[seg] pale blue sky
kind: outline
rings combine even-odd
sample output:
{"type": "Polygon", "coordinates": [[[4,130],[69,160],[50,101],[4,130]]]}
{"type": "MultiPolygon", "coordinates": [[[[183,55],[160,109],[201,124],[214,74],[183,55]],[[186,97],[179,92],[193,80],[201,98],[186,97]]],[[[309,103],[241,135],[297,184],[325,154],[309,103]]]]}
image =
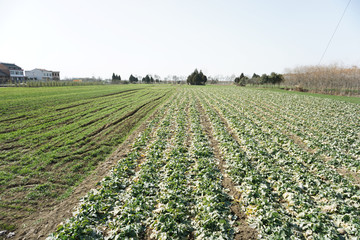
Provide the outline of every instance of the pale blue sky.
{"type": "MultiPolygon", "coordinates": [[[[283,72],[285,68],[290,68],[302,65],[317,65],[334,30],[349,0],[186,0],[101,0],[0,0],[0,61],[15,63],[25,69],[42,68],[61,71],[61,77],[94,77],[110,78],[113,72],[121,75],[123,79],[128,77],[131,73],[143,76],[148,73],[162,76],[173,75],[188,75],[196,68],[202,69],[207,75],[227,75],[244,73],[248,75],[275,72],[283,72]]],[[[338,63],[347,66],[360,65],[360,0],[352,0],[323,60],[322,64],[338,63]]]]}

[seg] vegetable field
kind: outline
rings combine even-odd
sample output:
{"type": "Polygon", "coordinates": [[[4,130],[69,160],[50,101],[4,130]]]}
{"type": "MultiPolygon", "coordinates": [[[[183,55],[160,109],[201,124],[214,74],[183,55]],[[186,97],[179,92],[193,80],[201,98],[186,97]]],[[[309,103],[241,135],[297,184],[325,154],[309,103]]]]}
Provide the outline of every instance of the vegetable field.
{"type": "Polygon", "coordinates": [[[69,88],[66,97],[43,92],[38,98],[30,92],[28,99],[8,93],[2,102],[1,131],[1,216],[4,225],[15,213],[38,210],[39,199],[65,199],[72,196],[70,190],[113,151],[138,124],[141,119],[147,119],[125,153],[99,183],[83,197],[75,208],[72,217],[65,219],[53,230],[47,239],[360,239],[360,104],[330,99],[229,86],[183,87],[149,87],[137,86],[69,88]]]}
{"type": "Polygon", "coordinates": [[[81,182],[102,161],[122,143],[129,133],[160,104],[171,95],[172,88],[152,88],[140,86],[81,86],[77,87],[35,88],[0,88],[1,99],[0,107],[0,230],[11,230],[20,228],[24,219],[35,213],[51,207],[59,201],[68,197],[72,192],[73,188],[81,182]]]}

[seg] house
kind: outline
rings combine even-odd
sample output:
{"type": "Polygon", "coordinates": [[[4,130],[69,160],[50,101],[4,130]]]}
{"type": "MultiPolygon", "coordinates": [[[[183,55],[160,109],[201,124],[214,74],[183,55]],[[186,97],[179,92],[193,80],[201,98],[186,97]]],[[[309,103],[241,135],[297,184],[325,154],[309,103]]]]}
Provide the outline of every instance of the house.
{"type": "Polygon", "coordinates": [[[3,66],[0,62],[0,84],[2,84],[9,83],[10,81],[10,72],[8,68],[4,65],[3,66]]]}
{"type": "Polygon", "coordinates": [[[25,81],[25,78],[23,69],[16,65],[11,63],[0,63],[0,71],[2,72],[0,75],[2,75],[1,80],[5,80],[5,82],[9,82],[11,80],[12,83],[21,83],[25,81]]]}
{"type": "Polygon", "coordinates": [[[0,71],[0,84],[2,84],[9,83],[10,79],[10,74],[5,72],[1,70],[0,71]]]}
{"type": "Polygon", "coordinates": [[[29,71],[25,71],[25,74],[29,80],[38,80],[43,81],[56,80],[60,80],[60,72],[58,71],[52,71],[43,69],[39,69],[37,68],[29,71]]]}
{"type": "Polygon", "coordinates": [[[58,71],[52,71],[52,80],[56,80],[54,81],[60,80],[60,72],[58,71]]]}

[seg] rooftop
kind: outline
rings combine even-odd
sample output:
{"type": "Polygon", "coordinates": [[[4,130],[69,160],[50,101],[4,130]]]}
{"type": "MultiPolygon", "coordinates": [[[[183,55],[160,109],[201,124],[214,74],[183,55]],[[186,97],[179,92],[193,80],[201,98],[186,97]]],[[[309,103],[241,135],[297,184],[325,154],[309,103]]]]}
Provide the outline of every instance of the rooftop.
{"type": "Polygon", "coordinates": [[[6,63],[0,62],[0,64],[2,64],[9,68],[9,69],[14,70],[23,70],[23,69],[16,65],[12,63],[6,63]]]}
{"type": "Polygon", "coordinates": [[[58,71],[47,70],[45,69],[36,68],[32,70],[29,71],[39,70],[45,72],[60,72],[58,71]]]}

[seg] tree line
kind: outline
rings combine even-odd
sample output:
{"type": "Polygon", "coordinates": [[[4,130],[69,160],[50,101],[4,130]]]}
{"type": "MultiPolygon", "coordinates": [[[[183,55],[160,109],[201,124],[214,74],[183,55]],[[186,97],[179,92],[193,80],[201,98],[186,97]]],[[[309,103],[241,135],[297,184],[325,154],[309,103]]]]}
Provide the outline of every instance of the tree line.
{"type": "MultiPolygon", "coordinates": [[[[248,84],[254,85],[273,84],[280,84],[284,79],[283,75],[273,72],[269,75],[265,74],[259,75],[254,73],[252,77],[250,78],[244,75],[244,73],[234,79],[235,84],[241,86],[245,86],[248,84]]],[[[139,82],[148,84],[159,83],[162,81],[159,78],[155,78],[149,74],[144,77],[140,79],[136,77],[131,74],[128,81],[122,81],[120,75],[113,73],[112,79],[112,83],[139,83],[139,82]]],[[[205,85],[208,81],[208,77],[200,70],[196,69],[187,77],[186,82],[189,85],[205,85]]],[[[215,79],[210,79],[210,83],[215,84],[219,82],[215,79]]],[[[182,81],[177,81],[175,82],[179,83],[182,81]]]]}
{"type": "Polygon", "coordinates": [[[242,72],[240,76],[235,78],[234,80],[235,84],[239,85],[240,86],[245,86],[248,84],[254,85],[273,84],[280,84],[284,79],[283,75],[273,72],[269,75],[265,74],[262,74],[261,76],[255,73],[254,73],[252,77],[250,78],[246,76],[245,76],[242,72]]]}
{"type": "MultiPolygon", "coordinates": [[[[149,84],[158,83],[162,82],[157,75],[154,75],[154,77],[149,74],[148,74],[144,77],[140,79],[131,74],[128,80],[129,81],[123,80],[122,80],[120,75],[113,73],[112,76],[112,81],[110,81],[114,84],[119,84],[119,83],[123,84],[132,83],[132,84],[141,82],[142,83],[149,84]]],[[[207,76],[200,70],[199,72],[196,68],[193,73],[188,76],[187,79],[186,83],[190,85],[204,85],[207,81],[207,76]]],[[[176,83],[180,83],[182,81],[180,81],[176,78],[177,79],[176,83]]]]}
{"type": "Polygon", "coordinates": [[[336,64],[330,65],[301,66],[291,69],[285,70],[284,84],[286,88],[304,91],[308,91],[322,93],[330,94],[353,95],[360,95],[360,68],[356,66],[348,67],[340,66],[336,64]]]}
{"type": "Polygon", "coordinates": [[[121,76],[114,73],[113,72],[112,79],[112,83],[115,84],[119,84],[119,83],[123,84],[132,83],[132,84],[137,83],[141,81],[143,83],[149,84],[154,83],[159,83],[160,81],[160,79],[159,78],[155,78],[149,74],[142,78],[141,79],[141,80],[137,77],[131,74],[129,77],[128,81],[124,80],[121,79],[121,76]]]}

